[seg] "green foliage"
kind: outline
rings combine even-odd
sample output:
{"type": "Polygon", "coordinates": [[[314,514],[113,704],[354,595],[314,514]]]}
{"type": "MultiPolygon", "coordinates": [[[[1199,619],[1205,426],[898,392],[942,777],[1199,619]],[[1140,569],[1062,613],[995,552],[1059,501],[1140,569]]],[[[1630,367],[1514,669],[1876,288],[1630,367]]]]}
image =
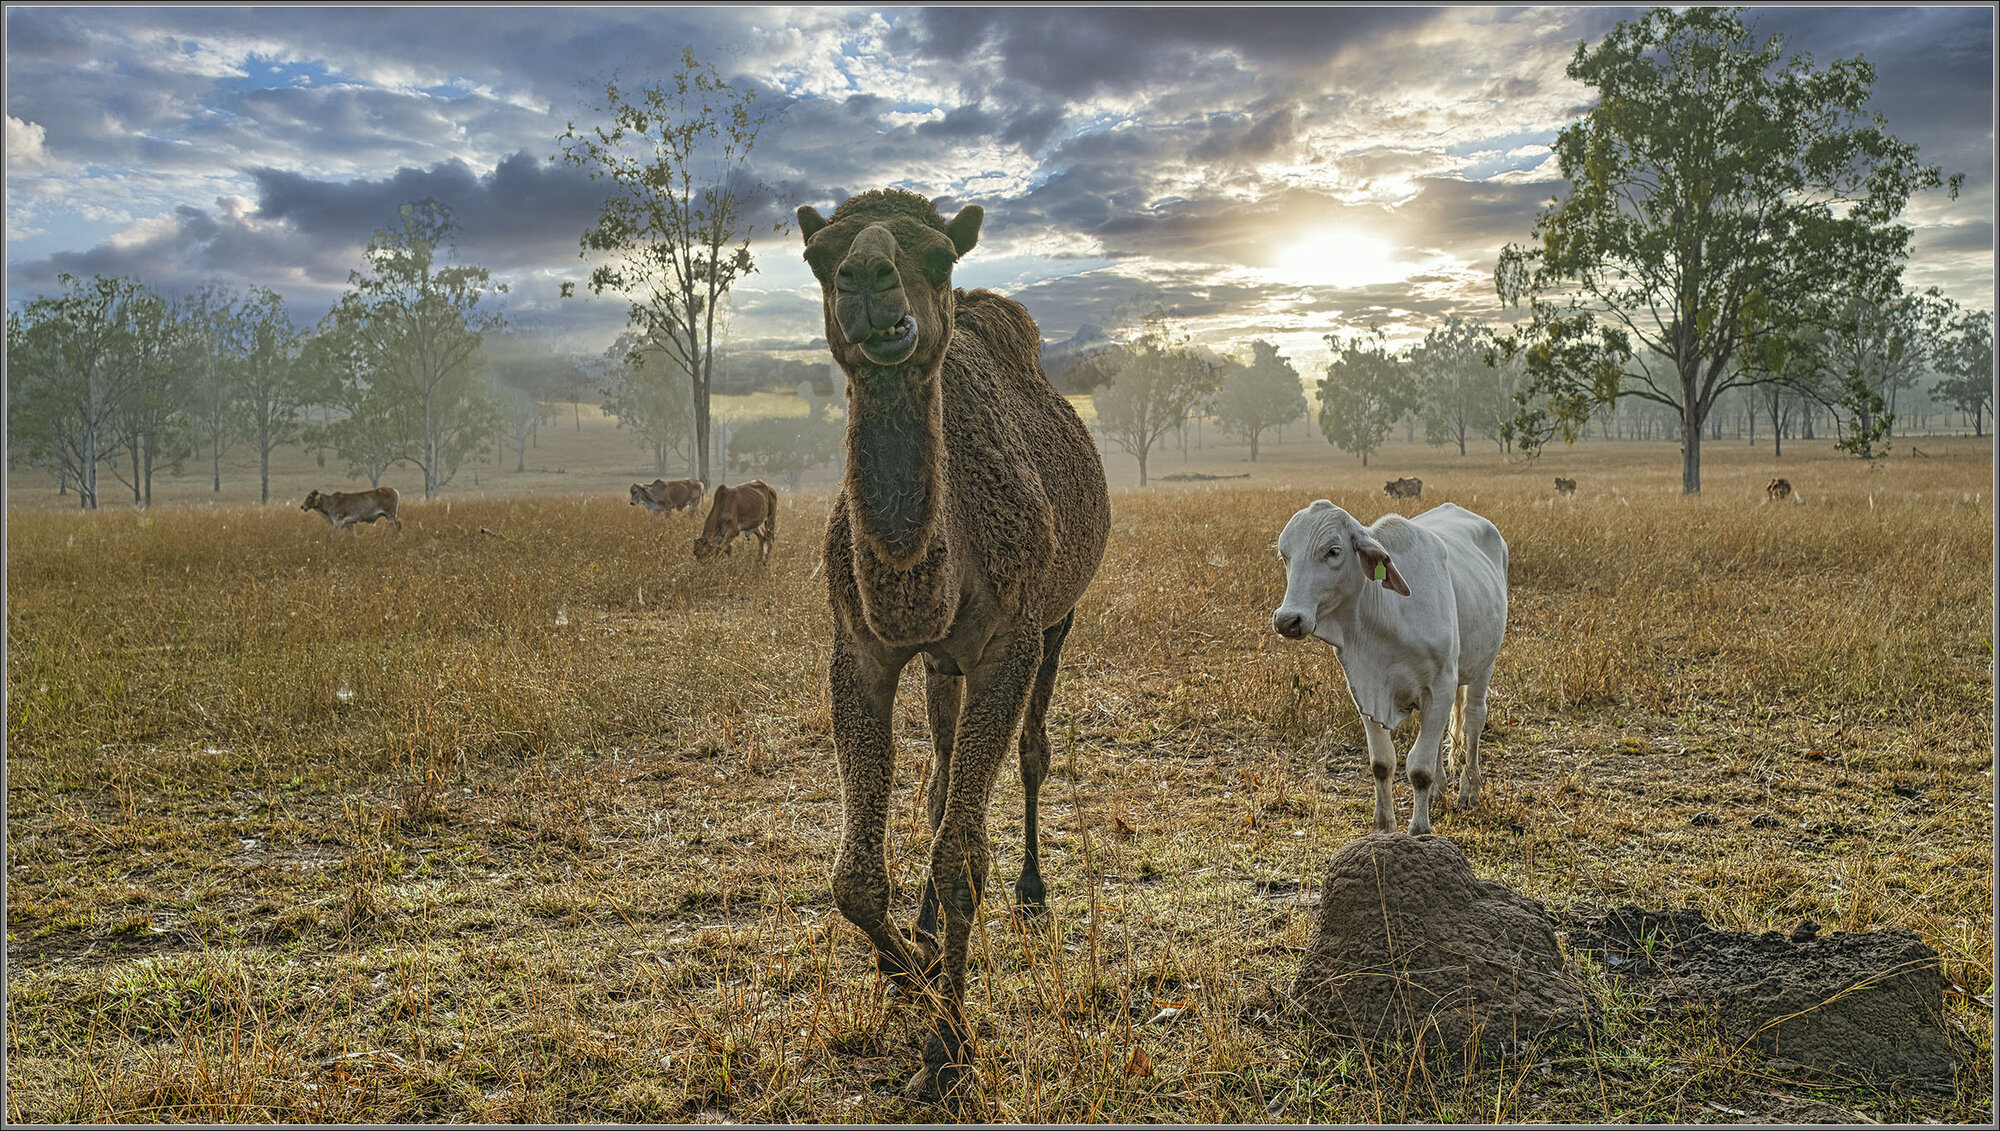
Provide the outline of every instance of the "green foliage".
{"type": "Polygon", "coordinates": [[[794,417],[762,417],[732,427],[728,441],[728,462],[732,470],[749,470],[764,476],[784,476],[789,491],[802,491],[804,473],[812,468],[832,462],[841,456],[845,432],[844,422],[827,412],[794,417]]]}
{"type": "Polygon", "coordinates": [[[1367,334],[1346,338],[1336,334],[1325,337],[1335,356],[1317,387],[1320,403],[1318,426],[1330,443],[1361,458],[1364,468],[1371,454],[1379,448],[1396,422],[1416,405],[1408,363],[1389,352],[1383,332],[1378,327],[1367,334]]]}
{"type": "Polygon", "coordinates": [[[1874,69],[1856,57],[1817,70],[1806,55],[1783,59],[1780,36],[1756,44],[1738,9],[1656,9],[1618,26],[1597,46],[1579,45],[1565,73],[1598,91],[1597,107],[1560,133],[1553,149],[1571,190],[1538,217],[1531,246],[1504,248],[1495,278],[1499,294],[1510,305],[1528,300],[1531,320],[1504,343],[1505,355],[1525,357],[1529,392],[1548,396],[1545,406],[1520,412],[1515,432],[1530,450],[1555,434],[1570,440],[1595,406],[1618,396],[1638,396],[1675,409],[1683,417],[1683,491],[1700,492],[1700,429],[1720,395],[1735,386],[1779,379],[1756,361],[1769,339],[1795,337],[1812,325],[1826,294],[1893,295],[1910,232],[1896,221],[1912,193],[1943,184],[1937,167],[1918,163],[1915,148],[1887,133],[1880,115],[1867,112],[1874,69]],[[1650,350],[1665,365],[1630,364],[1650,350]]]}
{"type": "Polygon", "coordinates": [[[1115,353],[1108,351],[1103,356],[1107,367],[1116,367],[1112,382],[1091,394],[1100,433],[1139,461],[1141,486],[1146,486],[1149,451],[1168,431],[1181,426],[1192,409],[1219,387],[1220,373],[1195,351],[1187,335],[1169,323],[1163,311],[1157,309],[1142,318],[1140,328],[1130,343],[1115,353]]]}
{"type": "Polygon", "coordinates": [[[333,350],[351,367],[341,377],[352,384],[341,393],[352,405],[343,453],[371,453],[361,461],[371,466],[384,453],[390,462],[411,462],[424,474],[424,498],[434,499],[464,461],[484,451],[497,416],[478,379],[482,336],[505,326],[500,315],[478,309],[486,294],[506,291],[484,267],[444,263],[458,228],[448,207],[432,199],[400,206],[398,228],[377,230],[365,253],[369,271],[350,272],[350,286],[329,317],[328,331],[341,339],[333,350]],[[387,444],[386,452],[374,446],[378,438],[387,444]],[[355,435],[356,428],[374,435],[355,435]]]}
{"type": "Polygon", "coordinates": [[[1244,437],[1250,443],[1252,463],[1256,462],[1260,435],[1264,430],[1302,419],[1307,415],[1308,406],[1299,374],[1271,343],[1260,339],[1252,342],[1252,359],[1247,365],[1232,363],[1225,367],[1221,385],[1213,402],[1215,414],[1225,430],[1244,437]]]}
{"type": "Polygon", "coordinates": [[[606,81],[602,102],[592,108],[610,123],[580,128],[571,121],[559,139],[561,160],[612,186],[596,223],[580,237],[580,257],[599,260],[588,279],[591,292],[620,294],[628,300],[628,325],[650,349],[666,356],[689,381],[699,477],[708,483],[709,396],[714,362],[717,311],[737,279],[754,271],[744,207],[743,170],[766,118],[753,112],[756,90],[734,88],[686,48],[674,74],[631,91],[606,81]]]}
{"type": "Polygon", "coordinates": [[[1945,378],[1932,386],[1932,396],[1959,410],[1974,415],[1975,434],[1983,434],[1981,419],[1992,405],[1994,381],[1994,315],[1988,310],[1961,311],[1953,307],[1939,327],[1939,337],[1932,364],[1945,378]]]}
{"type": "Polygon", "coordinates": [[[1506,429],[1517,408],[1514,398],[1520,379],[1519,365],[1498,361],[1492,329],[1454,315],[1426,335],[1425,340],[1412,350],[1410,364],[1420,391],[1418,410],[1424,419],[1427,441],[1434,445],[1456,444],[1459,454],[1465,456],[1468,436],[1475,433],[1497,442],[1504,452],[1509,445],[1506,429]]]}
{"type": "Polygon", "coordinates": [[[99,505],[98,471],[120,446],[134,439],[135,402],[152,395],[175,345],[168,332],[175,326],[162,299],[134,279],[96,277],[86,280],[66,274],[58,276],[66,291],[58,295],[39,297],[7,316],[8,441],[37,465],[52,468],[77,486],[80,507],[95,508],[99,505]]]}

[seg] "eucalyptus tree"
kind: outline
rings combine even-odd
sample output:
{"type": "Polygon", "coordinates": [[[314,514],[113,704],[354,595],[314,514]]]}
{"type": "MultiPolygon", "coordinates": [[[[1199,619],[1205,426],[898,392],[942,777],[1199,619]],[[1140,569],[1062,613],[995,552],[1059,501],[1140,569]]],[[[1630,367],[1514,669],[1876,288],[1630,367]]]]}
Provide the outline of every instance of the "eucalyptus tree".
{"type": "Polygon", "coordinates": [[[238,377],[238,402],[244,434],[259,458],[259,503],[269,503],[271,456],[279,447],[293,443],[301,436],[301,417],[312,396],[300,363],[304,335],[292,323],[281,295],[265,287],[253,287],[238,308],[241,338],[238,377]]]}
{"type": "Polygon", "coordinates": [[[1300,375],[1274,344],[1261,339],[1251,342],[1252,356],[1247,364],[1231,364],[1225,369],[1220,388],[1213,398],[1214,412],[1223,428],[1246,439],[1250,446],[1250,459],[1254,464],[1258,457],[1261,432],[1305,418],[1309,410],[1300,375]]]}
{"type": "Polygon", "coordinates": [[[1468,436],[1479,433],[1499,441],[1499,423],[1512,412],[1511,366],[1489,356],[1495,354],[1493,332],[1488,326],[1453,315],[1443,325],[1432,328],[1411,352],[1409,366],[1422,395],[1416,410],[1423,419],[1427,441],[1434,445],[1455,445],[1461,457],[1467,453],[1468,436]]]}
{"type": "Polygon", "coordinates": [[[1940,337],[1933,359],[1934,369],[1944,377],[1930,388],[1934,398],[1972,416],[1976,436],[1983,436],[1983,417],[1992,405],[1994,393],[1994,313],[1989,310],[1961,310],[1953,307],[1940,329],[1940,337]]]}
{"type": "Polygon", "coordinates": [[[135,280],[98,276],[85,280],[66,273],[58,276],[64,292],[35,298],[7,316],[7,416],[10,443],[23,449],[31,460],[77,483],[79,507],[95,510],[100,504],[98,468],[124,445],[129,402],[144,392],[155,375],[149,331],[159,325],[160,298],[135,280]]]}
{"type": "Polygon", "coordinates": [[[1318,422],[1321,432],[1335,447],[1359,456],[1363,466],[1387,438],[1395,423],[1415,406],[1414,390],[1407,361],[1390,352],[1380,327],[1350,337],[1334,334],[1325,336],[1334,356],[1317,387],[1320,403],[1318,422]]]}
{"type": "Polygon", "coordinates": [[[400,205],[398,227],[377,230],[365,253],[368,270],[350,272],[350,286],[332,312],[333,324],[358,353],[371,391],[379,395],[395,445],[394,459],[413,464],[423,473],[425,499],[434,499],[466,458],[482,451],[493,429],[494,411],[478,380],[482,336],[505,327],[501,315],[479,308],[485,296],[506,291],[482,266],[447,263],[458,228],[448,207],[433,199],[400,205]]]}
{"type": "Polygon", "coordinates": [[[603,410],[617,419],[619,428],[630,431],[651,456],[654,474],[667,475],[669,456],[680,459],[689,470],[695,470],[692,392],[686,383],[660,377],[662,371],[672,368],[673,362],[638,333],[622,333],[602,357],[599,386],[604,395],[603,410]]]}
{"type": "Polygon", "coordinates": [[[756,270],[749,246],[747,161],[766,118],[755,110],[756,90],[732,86],[686,47],[675,73],[631,91],[606,81],[602,101],[591,109],[609,122],[581,128],[571,121],[559,139],[561,160],[612,186],[596,223],[579,238],[582,258],[609,257],[594,267],[587,283],[593,293],[614,293],[627,299],[628,327],[672,366],[643,366],[631,375],[661,381],[684,375],[689,388],[698,478],[709,484],[710,391],[715,364],[718,310],[739,278],[756,270]]]}
{"type": "Polygon", "coordinates": [[[1197,352],[1186,334],[1171,325],[1160,311],[1145,317],[1137,334],[1109,364],[1117,369],[1110,383],[1091,392],[1099,433],[1139,461],[1140,486],[1147,486],[1149,456],[1154,446],[1168,431],[1181,427],[1191,408],[1216,390],[1220,379],[1216,369],[1197,352]]]}
{"type": "Polygon", "coordinates": [[[1915,148],[1888,133],[1881,115],[1868,112],[1874,69],[1857,57],[1816,70],[1808,56],[1784,57],[1781,36],[1757,45],[1738,8],[1657,8],[1618,26],[1596,46],[1580,43],[1565,73],[1598,91],[1597,106],[1559,133],[1553,149],[1570,190],[1538,216],[1531,247],[1506,246],[1496,271],[1497,291],[1508,304],[1529,303],[1529,322],[1505,342],[1525,358],[1530,389],[1549,395],[1543,409],[1523,412],[1517,429],[1523,445],[1534,449],[1557,434],[1570,441],[1595,405],[1621,397],[1640,397],[1674,410],[1681,425],[1684,493],[1699,493],[1702,429],[1718,398],[1733,386],[1773,379],[1754,355],[1799,332],[1821,295],[1839,291],[1883,299],[1895,293],[1911,233],[1897,221],[1912,194],[1942,184],[1938,168],[1918,162],[1915,148]]]}

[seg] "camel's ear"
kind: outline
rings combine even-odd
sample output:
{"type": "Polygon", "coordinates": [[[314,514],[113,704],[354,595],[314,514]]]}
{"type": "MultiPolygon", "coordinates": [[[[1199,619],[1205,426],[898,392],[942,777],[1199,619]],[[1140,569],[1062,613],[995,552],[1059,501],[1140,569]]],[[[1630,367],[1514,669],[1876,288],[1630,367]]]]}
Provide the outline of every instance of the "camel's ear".
{"type": "Polygon", "coordinates": [[[945,232],[951,240],[957,253],[961,258],[976,246],[979,229],[983,220],[983,211],[977,204],[968,204],[946,225],[945,232]]]}
{"type": "Polygon", "coordinates": [[[828,221],[821,216],[810,204],[798,207],[796,215],[805,242],[809,243],[813,236],[827,225],[828,221]]]}

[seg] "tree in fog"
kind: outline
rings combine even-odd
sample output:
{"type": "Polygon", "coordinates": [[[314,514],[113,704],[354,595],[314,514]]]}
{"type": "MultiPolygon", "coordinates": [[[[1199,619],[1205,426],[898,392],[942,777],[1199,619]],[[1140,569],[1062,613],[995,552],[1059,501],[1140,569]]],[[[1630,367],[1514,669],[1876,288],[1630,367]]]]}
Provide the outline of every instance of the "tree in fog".
{"type": "Polygon", "coordinates": [[[1495,357],[1492,331],[1488,327],[1453,315],[1441,326],[1433,328],[1411,352],[1408,370],[1421,392],[1414,410],[1423,420],[1427,442],[1435,446],[1455,445],[1461,457],[1467,453],[1468,436],[1477,433],[1498,440],[1500,423],[1513,413],[1507,368],[1495,357]]]}
{"type": "Polygon", "coordinates": [[[448,263],[457,227],[448,208],[434,199],[400,205],[397,227],[377,230],[365,253],[367,270],[350,273],[350,287],[333,311],[334,324],[359,355],[370,390],[379,396],[395,446],[394,459],[415,465],[422,473],[425,499],[434,499],[466,459],[484,451],[496,415],[478,376],[482,335],[504,327],[502,316],[479,308],[486,295],[505,291],[484,267],[448,263]]]}
{"type": "Polygon", "coordinates": [[[1138,460],[1141,486],[1147,485],[1149,454],[1165,433],[1182,425],[1190,409],[1218,387],[1220,374],[1194,349],[1187,335],[1170,325],[1160,310],[1144,317],[1136,335],[1110,363],[1117,369],[1110,383],[1090,393],[1100,434],[1138,460]]]}
{"type": "Polygon", "coordinates": [[[698,469],[694,459],[692,391],[685,382],[660,377],[661,370],[670,370],[674,363],[665,353],[650,347],[642,336],[628,331],[620,336],[604,354],[600,386],[604,395],[603,410],[616,418],[620,428],[629,431],[650,454],[654,475],[666,476],[670,455],[680,460],[690,473],[698,469]]]}
{"type": "Polygon", "coordinates": [[[1972,416],[1977,436],[1983,436],[1983,416],[1992,405],[1994,384],[1994,314],[1988,310],[1961,310],[1953,306],[1939,330],[1939,339],[1933,360],[1934,368],[1945,378],[1932,386],[1932,397],[1972,416]]]}
{"type": "Polygon", "coordinates": [[[58,278],[66,290],[58,295],[37,297],[7,316],[7,377],[9,441],[38,465],[47,467],[77,484],[79,507],[95,510],[100,504],[98,470],[126,441],[120,425],[128,418],[127,405],[154,378],[156,342],[147,341],[148,330],[158,325],[162,300],[133,279],[96,277],[86,280],[62,273],[58,278]]]}
{"type": "Polygon", "coordinates": [[[1247,364],[1232,363],[1225,367],[1221,384],[1213,399],[1214,413],[1224,430],[1243,437],[1250,444],[1250,462],[1257,461],[1261,432],[1305,418],[1309,408],[1299,374],[1271,342],[1260,339],[1252,342],[1252,356],[1247,364]]]}
{"type": "Polygon", "coordinates": [[[1317,422],[1323,435],[1337,448],[1358,455],[1366,468],[1370,455],[1380,447],[1399,418],[1413,407],[1414,391],[1407,363],[1389,352],[1383,332],[1379,328],[1349,337],[1333,334],[1325,336],[1334,357],[1318,386],[1320,407],[1317,422]]]}

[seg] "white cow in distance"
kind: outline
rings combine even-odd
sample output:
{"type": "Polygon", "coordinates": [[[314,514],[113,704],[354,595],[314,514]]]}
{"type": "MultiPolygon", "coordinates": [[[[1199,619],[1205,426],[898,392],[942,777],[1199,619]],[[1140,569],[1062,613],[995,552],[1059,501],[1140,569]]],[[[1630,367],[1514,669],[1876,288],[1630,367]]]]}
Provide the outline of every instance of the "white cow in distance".
{"type": "Polygon", "coordinates": [[[1288,573],[1285,598],[1273,615],[1274,630],[1291,639],[1315,636],[1333,646],[1362,719],[1376,788],[1375,830],[1392,833],[1397,827],[1390,787],[1397,755],[1389,732],[1413,711],[1420,716],[1419,734],[1407,757],[1407,773],[1414,795],[1410,833],[1430,832],[1429,799],[1436,785],[1440,748],[1449,723],[1455,760],[1463,765],[1458,795],[1460,807],[1476,805],[1480,788],[1479,737],[1486,716],[1488,687],[1506,627],[1508,547],[1492,522],[1449,502],[1410,519],[1391,513],[1367,527],[1328,500],[1318,500],[1289,519],[1277,543],[1288,573]]]}

